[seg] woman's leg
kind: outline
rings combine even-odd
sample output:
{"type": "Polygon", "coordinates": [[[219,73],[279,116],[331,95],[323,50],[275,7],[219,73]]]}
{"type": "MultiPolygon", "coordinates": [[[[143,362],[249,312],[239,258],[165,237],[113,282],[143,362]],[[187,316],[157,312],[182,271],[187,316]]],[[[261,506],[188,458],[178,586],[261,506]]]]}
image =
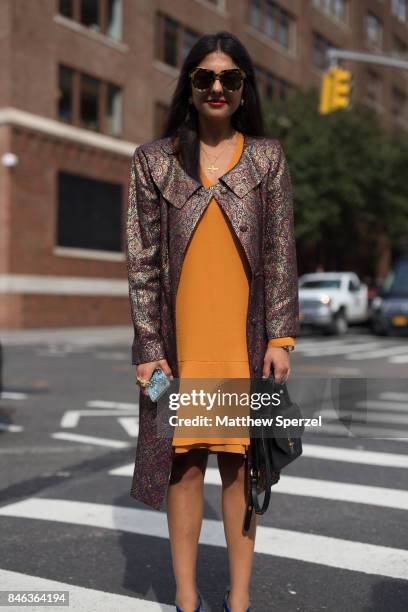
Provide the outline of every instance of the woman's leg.
{"type": "Polygon", "coordinates": [[[249,532],[243,532],[243,523],[246,506],[245,473],[245,457],[239,453],[218,453],[218,464],[222,481],[222,508],[225,533],[228,549],[230,580],[230,592],[229,601],[231,612],[245,612],[249,605],[249,590],[254,550],[256,526],[256,513],[253,513],[249,532]]]}
{"type": "Polygon", "coordinates": [[[198,549],[198,542],[202,523],[204,500],[203,492],[204,484],[204,478],[209,452],[205,449],[193,449],[185,453],[175,455],[167,495],[167,511],[173,566],[177,588],[176,599],[177,605],[185,612],[193,611],[197,606],[196,568],[198,549]]]}

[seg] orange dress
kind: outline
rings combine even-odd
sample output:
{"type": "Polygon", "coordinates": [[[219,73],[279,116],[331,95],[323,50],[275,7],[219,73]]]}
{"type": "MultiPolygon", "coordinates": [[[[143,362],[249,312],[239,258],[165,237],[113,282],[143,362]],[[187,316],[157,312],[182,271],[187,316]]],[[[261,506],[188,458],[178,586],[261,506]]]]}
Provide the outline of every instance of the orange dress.
{"type": "MultiPolygon", "coordinates": [[[[215,198],[212,198],[195,229],[184,259],[176,299],[176,336],[180,385],[179,393],[188,392],[188,381],[182,379],[246,379],[239,392],[249,392],[249,379],[250,375],[246,334],[246,325],[251,273],[244,251],[227,218],[215,198]]],[[[176,453],[186,452],[192,448],[205,448],[212,452],[226,451],[246,454],[250,442],[247,429],[240,429],[240,437],[189,437],[177,435],[178,427],[176,427],[172,443],[176,453]]],[[[238,133],[237,143],[227,171],[231,170],[239,160],[243,152],[244,138],[243,133],[238,133]]],[[[294,344],[294,338],[282,338],[269,341],[269,345],[294,344]]],[[[201,172],[202,185],[207,189],[212,184],[205,174],[201,172]]]]}

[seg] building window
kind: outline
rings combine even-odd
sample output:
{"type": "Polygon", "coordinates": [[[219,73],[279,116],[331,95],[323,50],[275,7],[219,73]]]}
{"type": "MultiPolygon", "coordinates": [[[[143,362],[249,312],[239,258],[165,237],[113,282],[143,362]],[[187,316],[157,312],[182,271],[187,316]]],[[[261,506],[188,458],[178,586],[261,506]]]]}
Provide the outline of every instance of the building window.
{"type": "Polygon", "coordinates": [[[335,47],[332,43],[318,33],[315,32],[313,35],[313,63],[315,67],[321,70],[326,70],[329,66],[329,61],[327,51],[330,49],[335,47]]]}
{"type": "Polygon", "coordinates": [[[273,39],[276,38],[276,19],[275,15],[276,11],[276,8],[273,2],[268,1],[266,6],[265,27],[265,32],[267,36],[273,39]]]}
{"type": "Polygon", "coordinates": [[[155,104],[154,115],[154,132],[156,138],[161,138],[165,128],[169,107],[162,103],[158,102],[155,104]]]}
{"type": "Polygon", "coordinates": [[[107,103],[105,121],[105,129],[107,134],[116,137],[120,137],[122,130],[122,93],[120,88],[112,84],[108,84],[107,89],[107,103]]]}
{"type": "Polygon", "coordinates": [[[394,87],[392,91],[392,99],[391,110],[393,117],[397,120],[407,120],[407,97],[405,93],[398,88],[394,87]]]}
{"type": "Polygon", "coordinates": [[[371,13],[366,13],[366,34],[367,42],[371,45],[377,47],[381,46],[382,40],[382,27],[380,19],[375,15],[371,13]]]}
{"type": "Polygon", "coordinates": [[[100,88],[100,81],[88,75],[81,74],[80,89],[80,119],[81,127],[97,131],[100,131],[99,112],[100,88]]]}
{"type": "Polygon", "coordinates": [[[64,16],[71,19],[73,18],[73,0],[59,0],[59,13],[64,16]]]}
{"type": "Polygon", "coordinates": [[[406,22],[407,18],[407,0],[392,0],[391,3],[391,9],[392,13],[398,20],[402,22],[406,22]]]}
{"type": "Polygon", "coordinates": [[[122,27],[123,19],[122,10],[123,6],[122,4],[122,0],[108,0],[107,27],[107,34],[112,38],[119,41],[122,39],[122,27]]]}
{"type": "Polygon", "coordinates": [[[374,105],[377,106],[381,105],[382,101],[382,80],[379,74],[372,69],[367,69],[366,94],[367,100],[374,105]]]}
{"type": "Polygon", "coordinates": [[[198,39],[199,37],[194,31],[187,29],[186,29],[184,33],[183,40],[183,60],[185,59],[193,46],[198,39]]]}
{"type": "Polygon", "coordinates": [[[325,12],[328,16],[337,21],[346,22],[347,18],[347,0],[313,0],[313,6],[325,12]]]}
{"type": "Polygon", "coordinates": [[[408,45],[402,40],[398,37],[394,35],[393,42],[393,54],[395,55],[405,57],[408,53],[408,45]]]}
{"type": "Polygon", "coordinates": [[[165,16],[164,21],[164,55],[163,60],[165,63],[176,67],[178,63],[177,53],[178,43],[178,33],[179,27],[177,22],[165,16]]]}
{"type": "Polygon", "coordinates": [[[291,44],[291,34],[294,24],[294,20],[290,14],[276,2],[272,0],[250,0],[249,11],[249,22],[252,27],[261,32],[276,42],[281,46],[285,48],[290,48],[291,44]]]}
{"type": "Polygon", "coordinates": [[[59,75],[59,84],[58,107],[58,116],[60,120],[69,123],[73,123],[73,98],[72,94],[73,90],[73,70],[64,66],[60,66],[59,75]]]}
{"type": "Polygon", "coordinates": [[[59,0],[59,13],[65,17],[72,19],[92,30],[101,33],[117,40],[121,40],[122,34],[122,8],[123,0],[59,0]]]}
{"type": "Polygon", "coordinates": [[[276,76],[260,67],[255,67],[256,80],[260,95],[262,99],[269,102],[273,102],[286,99],[289,96],[292,89],[292,85],[284,79],[276,76]]]}
{"type": "Polygon", "coordinates": [[[80,20],[82,24],[96,31],[100,31],[99,22],[99,4],[98,0],[81,0],[81,5],[80,20]]]}
{"type": "Polygon", "coordinates": [[[193,46],[200,36],[199,33],[188,28],[183,27],[180,23],[165,15],[158,14],[156,19],[157,29],[156,35],[157,45],[156,55],[160,60],[169,65],[174,67],[179,68],[193,46]]]}
{"type": "Polygon", "coordinates": [[[122,252],[122,185],[89,178],[80,175],[63,172],[58,172],[58,179],[57,246],[90,249],[118,252],[122,252]]]}
{"type": "Polygon", "coordinates": [[[279,37],[278,39],[281,46],[288,48],[289,46],[289,16],[287,12],[283,10],[280,12],[279,25],[279,37]]]}
{"type": "Polygon", "coordinates": [[[250,25],[256,29],[261,30],[261,25],[262,21],[261,16],[261,0],[250,0],[250,8],[249,19],[250,25]]]}
{"type": "Polygon", "coordinates": [[[105,82],[66,66],[59,65],[59,89],[57,114],[60,120],[73,125],[100,132],[116,137],[120,137],[122,133],[122,89],[115,84],[105,82]]]}

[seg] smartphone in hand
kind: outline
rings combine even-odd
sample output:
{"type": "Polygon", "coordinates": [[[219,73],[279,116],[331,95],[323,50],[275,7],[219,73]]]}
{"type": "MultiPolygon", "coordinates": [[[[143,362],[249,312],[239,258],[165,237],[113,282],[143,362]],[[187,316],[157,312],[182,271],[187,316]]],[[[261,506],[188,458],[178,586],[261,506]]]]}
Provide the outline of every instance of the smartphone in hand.
{"type": "Polygon", "coordinates": [[[149,397],[153,402],[157,402],[159,398],[163,395],[170,385],[170,382],[163,370],[160,367],[154,370],[150,379],[150,383],[147,388],[149,397]]]}

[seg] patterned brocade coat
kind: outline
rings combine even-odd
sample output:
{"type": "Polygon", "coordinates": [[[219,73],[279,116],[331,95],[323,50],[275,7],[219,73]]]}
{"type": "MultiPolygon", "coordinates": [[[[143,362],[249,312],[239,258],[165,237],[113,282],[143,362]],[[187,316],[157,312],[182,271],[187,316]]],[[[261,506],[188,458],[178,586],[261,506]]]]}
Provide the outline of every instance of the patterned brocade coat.
{"type": "MultiPolygon", "coordinates": [[[[141,145],[136,149],[131,163],[126,242],[130,305],[134,329],[132,352],[132,365],[166,358],[174,376],[178,378],[175,314],[177,288],[187,247],[194,230],[213,196],[226,214],[247,258],[251,272],[250,294],[247,321],[247,338],[250,379],[261,377],[264,357],[269,339],[298,335],[298,284],[291,181],[287,162],[280,142],[275,139],[245,136],[242,156],[233,168],[221,177],[215,186],[205,188],[182,169],[169,137],[141,145]]],[[[161,509],[167,490],[173,458],[172,439],[156,437],[157,405],[139,391],[139,432],[130,496],[156,509],[161,509]]]]}

